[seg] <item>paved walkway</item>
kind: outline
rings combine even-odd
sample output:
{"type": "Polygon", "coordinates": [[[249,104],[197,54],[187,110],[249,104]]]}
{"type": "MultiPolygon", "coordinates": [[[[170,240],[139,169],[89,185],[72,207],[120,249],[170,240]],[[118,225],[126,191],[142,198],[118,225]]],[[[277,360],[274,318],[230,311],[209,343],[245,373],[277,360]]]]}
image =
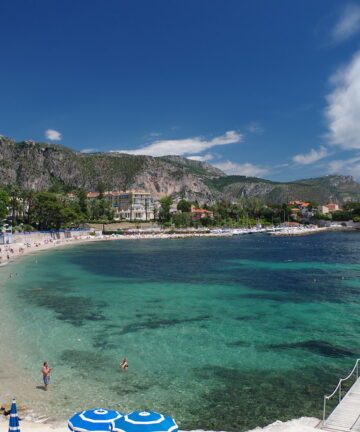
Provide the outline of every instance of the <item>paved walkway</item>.
{"type": "Polygon", "coordinates": [[[344,397],[331,414],[322,426],[321,429],[328,431],[353,432],[360,432],[360,379],[359,377],[352,387],[348,391],[344,397]]]}

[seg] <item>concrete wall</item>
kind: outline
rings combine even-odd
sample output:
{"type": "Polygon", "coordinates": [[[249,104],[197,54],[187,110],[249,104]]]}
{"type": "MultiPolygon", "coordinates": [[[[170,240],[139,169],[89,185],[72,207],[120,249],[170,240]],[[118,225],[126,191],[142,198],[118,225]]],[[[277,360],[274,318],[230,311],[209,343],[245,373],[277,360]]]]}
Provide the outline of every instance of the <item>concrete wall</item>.
{"type": "Polygon", "coordinates": [[[79,230],[81,231],[73,230],[69,231],[49,232],[40,232],[18,233],[14,233],[12,236],[12,243],[28,243],[41,242],[45,240],[50,239],[56,240],[87,235],[91,231],[87,229],[85,230],[79,230]]]}

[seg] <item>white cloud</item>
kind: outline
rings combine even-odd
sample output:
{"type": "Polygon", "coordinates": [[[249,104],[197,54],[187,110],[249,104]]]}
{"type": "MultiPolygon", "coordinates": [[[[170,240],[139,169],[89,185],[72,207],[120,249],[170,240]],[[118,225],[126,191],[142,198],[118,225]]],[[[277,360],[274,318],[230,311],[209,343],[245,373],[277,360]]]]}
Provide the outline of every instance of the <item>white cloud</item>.
{"type": "Polygon", "coordinates": [[[346,174],[351,175],[359,179],[360,175],[360,157],[355,157],[350,159],[342,160],[335,160],[331,161],[328,165],[328,172],[331,174],[346,174]]]}
{"type": "Polygon", "coordinates": [[[136,155],[162,156],[169,155],[181,155],[199,153],[212,147],[220,145],[225,145],[239,142],[243,139],[243,135],[235,131],[227,131],[225,134],[214,138],[210,140],[206,140],[202,137],[197,137],[175,140],[157,140],[150,144],[141,148],[134,150],[115,150],[114,152],[126,153],[136,155]]]}
{"type": "Polygon", "coordinates": [[[153,132],[149,133],[149,136],[152,137],[157,137],[162,135],[162,133],[160,132],[153,132]]]}
{"type": "Polygon", "coordinates": [[[338,21],[334,27],[332,33],[333,40],[336,42],[342,42],[356,34],[360,29],[360,6],[353,4],[348,4],[343,10],[341,15],[338,21]]]}
{"type": "Polygon", "coordinates": [[[308,165],[313,163],[328,156],[329,154],[328,150],[325,147],[321,146],[318,150],[312,149],[311,148],[310,153],[294,155],[292,159],[295,163],[303,165],[308,165]]]}
{"type": "Polygon", "coordinates": [[[79,151],[82,153],[86,153],[85,154],[98,152],[100,150],[96,148],[86,148],[79,151]]]}
{"type": "Polygon", "coordinates": [[[188,156],[187,159],[198,161],[203,161],[201,162],[209,161],[213,159],[214,159],[214,155],[208,153],[204,155],[198,155],[188,156]]]}
{"type": "Polygon", "coordinates": [[[46,139],[48,139],[54,141],[59,141],[63,138],[62,137],[61,133],[57,131],[52,129],[49,129],[45,131],[45,135],[46,139]]]}
{"type": "Polygon", "coordinates": [[[331,77],[331,82],[333,86],[333,90],[326,97],[328,104],[325,114],[329,130],[327,137],[330,143],[341,147],[344,149],[360,149],[360,54],[358,51],[354,56],[349,64],[345,67],[340,69],[336,74],[331,77]]]}
{"type": "Polygon", "coordinates": [[[213,165],[226,173],[226,174],[233,175],[253,176],[257,177],[268,173],[269,169],[249,163],[240,164],[229,161],[225,161],[213,165]]]}

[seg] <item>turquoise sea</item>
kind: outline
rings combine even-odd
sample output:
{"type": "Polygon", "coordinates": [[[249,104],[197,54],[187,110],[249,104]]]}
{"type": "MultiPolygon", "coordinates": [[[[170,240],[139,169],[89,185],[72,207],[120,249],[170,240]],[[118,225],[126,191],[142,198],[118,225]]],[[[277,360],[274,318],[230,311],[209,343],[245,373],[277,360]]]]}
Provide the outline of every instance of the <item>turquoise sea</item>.
{"type": "Polygon", "coordinates": [[[123,413],[139,409],[150,409],[174,416],[182,429],[243,430],[301,416],[321,416],[324,393],[331,392],[339,378],[351,369],[359,353],[360,307],[360,232],[336,232],[301,237],[277,238],[264,235],[250,235],[231,238],[121,241],[103,242],[68,247],[28,257],[0,269],[1,287],[6,313],[7,328],[13,333],[11,350],[16,348],[19,367],[37,383],[33,395],[42,392],[39,371],[44,360],[55,366],[50,387],[48,412],[55,417],[66,418],[78,410],[100,407],[117,409],[123,413]],[[129,358],[129,372],[123,372],[118,365],[124,356],[129,358]],[[17,274],[11,279],[6,278],[10,271],[17,274]]]}

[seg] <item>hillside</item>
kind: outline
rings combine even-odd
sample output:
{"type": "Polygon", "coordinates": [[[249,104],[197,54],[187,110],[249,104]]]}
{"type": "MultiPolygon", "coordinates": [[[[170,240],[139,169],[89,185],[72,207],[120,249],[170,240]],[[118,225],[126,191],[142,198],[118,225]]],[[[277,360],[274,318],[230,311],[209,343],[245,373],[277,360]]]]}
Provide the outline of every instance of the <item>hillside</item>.
{"type": "Polygon", "coordinates": [[[59,145],[46,143],[18,142],[8,138],[0,137],[0,185],[18,185],[23,188],[38,190],[47,189],[57,184],[67,191],[77,188],[84,188],[90,191],[96,190],[99,183],[104,183],[108,189],[122,190],[131,188],[148,190],[157,199],[169,194],[201,202],[212,202],[219,199],[235,200],[241,197],[259,197],[266,201],[283,202],[296,199],[314,200],[320,203],[335,202],[340,204],[349,200],[360,200],[360,185],[351,176],[331,176],[280,183],[253,177],[237,176],[228,176],[218,169],[206,163],[191,160],[178,156],[153,157],[149,156],[138,156],[116,153],[106,153],[84,154],[59,145]]]}
{"type": "Polygon", "coordinates": [[[91,191],[95,190],[100,182],[104,183],[108,189],[124,190],[132,188],[149,190],[155,198],[160,198],[166,195],[173,194],[193,200],[208,201],[212,200],[220,194],[206,185],[205,181],[210,180],[214,177],[225,176],[221,171],[205,163],[190,160],[175,156],[156,158],[149,156],[137,156],[115,153],[106,153],[84,154],[59,145],[45,143],[17,142],[11,139],[0,137],[0,184],[7,185],[18,185],[25,189],[43,190],[55,185],[61,185],[64,189],[69,191],[75,188],[84,188],[91,191]]]}
{"type": "Polygon", "coordinates": [[[329,202],[342,203],[351,200],[360,200],[360,184],[355,181],[351,176],[331,175],[331,176],[286,182],[275,182],[261,179],[242,176],[229,176],[211,180],[213,187],[225,197],[229,199],[234,199],[242,197],[259,197],[265,201],[282,202],[287,202],[293,200],[312,200],[324,204],[329,202]]]}

